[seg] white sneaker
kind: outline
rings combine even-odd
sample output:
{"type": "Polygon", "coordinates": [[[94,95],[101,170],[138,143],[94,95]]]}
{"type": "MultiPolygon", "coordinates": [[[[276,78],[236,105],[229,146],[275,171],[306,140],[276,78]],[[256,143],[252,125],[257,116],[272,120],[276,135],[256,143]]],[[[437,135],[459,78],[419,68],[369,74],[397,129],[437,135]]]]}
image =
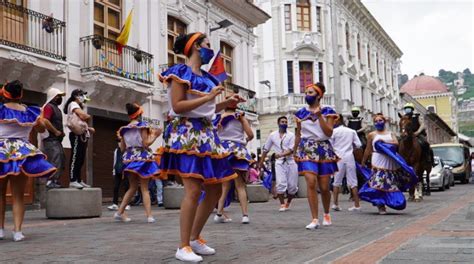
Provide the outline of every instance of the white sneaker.
{"type": "Polygon", "coordinates": [[[279,209],[279,212],[284,212],[288,209],[287,208],[285,204],[282,204],[279,209]]]}
{"type": "Polygon", "coordinates": [[[332,208],[334,211],[341,211],[341,209],[338,205],[334,204],[333,203],[332,208]]]}
{"type": "Polygon", "coordinates": [[[175,253],[175,258],[182,261],[191,262],[199,262],[203,261],[203,258],[200,256],[196,255],[193,251],[191,247],[187,246],[186,247],[180,248],[178,248],[176,254],[175,253]]]}
{"type": "Polygon", "coordinates": [[[22,241],[26,238],[25,237],[21,231],[19,232],[12,231],[14,232],[12,232],[13,236],[13,241],[16,242],[22,241]]]}
{"type": "Polygon", "coordinates": [[[70,182],[69,187],[70,188],[82,189],[85,187],[80,183],[79,183],[76,181],[72,182],[70,182]]]}
{"type": "Polygon", "coordinates": [[[305,229],[311,230],[318,229],[320,225],[319,222],[319,220],[317,219],[313,219],[313,221],[305,227],[307,228],[305,229]]]}
{"type": "Polygon", "coordinates": [[[332,222],[330,214],[324,214],[323,219],[323,226],[328,226],[332,225],[332,222]]]}
{"type": "Polygon", "coordinates": [[[115,221],[126,222],[130,222],[131,220],[131,218],[127,217],[124,218],[122,215],[117,212],[114,215],[114,217],[115,221]]]}
{"type": "Polygon", "coordinates": [[[349,208],[348,207],[348,211],[355,212],[360,212],[361,211],[361,207],[357,207],[353,206],[349,208]]]}
{"type": "Polygon", "coordinates": [[[192,249],[196,254],[203,255],[213,255],[216,253],[215,249],[212,248],[206,245],[207,241],[201,238],[199,238],[199,239],[191,241],[190,244],[190,245],[192,249]]]}
{"type": "Polygon", "coordinates": [[[0,240],[3,240],[4,238],[4,229],[0,229],[0,240]]]}
{"type": "Polygon", "coordinates": [[[117,211],[118,209],[118,205],[114,204],[113,205],[106,207],[109,209],[107,210],[113,211],[117,211]]]}
{"type": "Polygon", "coordinates": [[[242,221],[242,224],[249,224],[249,217],[247,216],[243,216],[242,219],[241,223],[242,221]]]}
{"type": "Polygon", "coordinates": [[[91,186],[83,182],[80,182],[81,185],[85,188],[91,188],[91,186]]]}
{"type": "Polygon", "coordinates": [[[216,214],[214,217],[214,222],[217,223],[228,223],[232,222],[232,219],[230,218],[228,218],[223,215],[220,216],[216,214]]]}
{"type": "Polygon", "coordinates": [[[130,204],[129,206],[128,204],[125,208],[126,211],[129,211],[131,208],[130,204]]]}
{"type": "Polygon", "coordinates": [[[156,219],[152,216],[147,218],[147,223],[155,223],[156,221],[156,219]]]}

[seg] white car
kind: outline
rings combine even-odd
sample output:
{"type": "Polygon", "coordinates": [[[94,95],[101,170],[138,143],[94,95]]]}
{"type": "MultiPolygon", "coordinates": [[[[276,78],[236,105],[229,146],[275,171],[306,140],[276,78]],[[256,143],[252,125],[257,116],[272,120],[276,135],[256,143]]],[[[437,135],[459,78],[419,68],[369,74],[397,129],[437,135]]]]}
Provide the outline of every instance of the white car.
{"type": "MultiPolygon", "coordinates": [[[[439,157],[435,156],[434,159],[434,165],[431,171],[430,176],[430,189],[438,189],[441,191],[445,191],[445,190],[450,188],[450,186],[454,186],[454,177],[452,172],[451,171],[452,167],[448,165],[444,164],[444,163],[439,157]]],[[[426,171],[423,176],[426,180],[426,171]]]]}

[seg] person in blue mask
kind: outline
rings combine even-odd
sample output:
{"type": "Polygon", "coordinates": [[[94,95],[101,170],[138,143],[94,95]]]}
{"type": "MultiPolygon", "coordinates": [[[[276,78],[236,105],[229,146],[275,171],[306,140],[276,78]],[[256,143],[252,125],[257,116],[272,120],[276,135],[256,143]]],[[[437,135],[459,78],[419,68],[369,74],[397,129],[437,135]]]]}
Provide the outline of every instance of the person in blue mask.
{"type": "Polygon", "coordinates": [[[204,260],[200,255],[212,255],[216,253],[200,235],[221,194],[222,187],[221,183],[232,180],[238,177],[228,160],[230,153],[223,147],[211,120],[215,114],[227,108],[233,104],[244,101],[237,93],[218,103],[217,98],[224,90],[217,79],[207,72],[201,69],[201,66],[209,63],[215,54],[210,47],[209,39],[201,31],[180,36],[176,39],[173,49],[176,54],[183,54],[188,58],[187,63],[174,65],[159,75],[159,79],[168,90],[169,118],[163,133],[163,146],[157,151],[157,160],[159,161],[163,178],[166,179],[168,175],[175,175],[181,178],[184,185],[185,192],[180,209],[180,226],[181,244],[176,252],[175,257],[182,261],[198,262],[204,260]],[[202,189],[206,192],[204,199],[198,204],[202,189]]]}
{"type": "Polygon", "coordinates": [[[363,186],[359,192],[360,199],[371,203],[378,208],[379,214],[383,215],[387,213],[386,208],[387,206],[397,210],[401,210],[405,208],[406,202],[404,197],[399,188],[403,173],[400,169],[400,165],[394,160],[387,155],[377,150],[375,143],[378,141],[398,146],[398,141],[395,134],[386,128],[386,124],[387,120],[382,113],[377,113],[374,118],[375,131],[369,133],[367,146],[364,153],[362,164],[366,164],[367,159],[371,157],[372,168],[370,178],[363,186]]]}
{"type": "Polygon", "coordinates": [[[320,102],[324,95],[325,91],[325,86],[321,83],[307,85],[305,88],[305,101],[309,105],[300,109],[295,113],[296,127],[295,157],[298,165],[298,172],[304,176],[307,184],[307,196],[312,218],[312,222],[305,227],[310,231],[319,228],[318,196],[316,189],[318,186],[320,192],[324,211],[323,220],[323,225],[328,226],[332,224],[330,213],[329,215],[331,194],[329,188],[329,183],[332,175],[339,170],[337,163],[340,159],[336,154],[329,140],[333,134],[334,121],[339,118],[334,109],[327,107],[323,107],[320,102]]]}
{"type": "Polygon", "coordinates": [[[263,162],[268,154],[272,149],[275,153],[275,173],[276,183],[275,190],[280,203],[279,213],[289,210],[291,202],[298,190],[298,167],[293,157],[293,152],[295,144],[295,134],[287,130],[288,126],[288,120],[286,116],[282,116],[277,119],[279,129],[270,134],[263,148],[263,152],[259,164],[259,168],[263,168],[263,162]],[[287,199],[285,203],[285,193],[287,197],[287,199]]]}

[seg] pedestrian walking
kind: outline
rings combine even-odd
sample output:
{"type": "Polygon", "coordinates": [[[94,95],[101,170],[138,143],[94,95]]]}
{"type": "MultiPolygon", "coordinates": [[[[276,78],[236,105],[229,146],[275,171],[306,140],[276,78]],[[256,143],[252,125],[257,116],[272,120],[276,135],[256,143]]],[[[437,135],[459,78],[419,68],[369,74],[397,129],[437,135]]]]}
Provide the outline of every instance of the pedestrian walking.
{"type": "Polygon", "coordinates": [[[187,64],[177,64],[171,67],[160,75],[160,80],[168,89],[168,100],[170,107],[170,118],[163,135],[164,145],[157,151],[163,175],[172,174],[181,177],[185,190],[185,194],[182,200],[180,215],[180,227],[181,243],[174,256],[181,261],[203,261],[202,257],[197,255],[210,255],[215,254],[215,249],[211,248],[201,236],[202,229],[217,203],[221,193],[221,183],[238,177],[228,161],[229,152],[222,146],[212,123],[213,116],[227,107],[233,102],[242,101],[239,96],[235,95],[224,101],[216,104],[216,99],[224,90],[217,80],[207,72],[201,69],[202,65],[208,64],[214,55],[206,35],[199,32],[179,36],[175,41],[173,50],[178,54],[184,54],[188,59],[187,64]],[[206,194],[202,202],[197,205],[203,187],[206,194]]]}
{"type": "Polygon", "coordinates": [[[306,226],[306,229],[316,229],[320,226],[319,222],[318,205],[318,196],[316,190],[317,185],[321,194],[322,201],[324,212],[323,221],[323,225],[328,226],[332,224],[332,220],[329,212],[331,195],[329,189],[330,177],[338,170],[337,165],[339,158],[335,153],[329,140],[333,133],[333,127],[337,115],[333,109],[329,107],[322,107],[320,103],[325,93],[325,86],[321,83],[317,83],[305,86],[305,99],[308,106],[302,108],[295,113],[295,117],[297,127],[296,131],[295,154],[296,160],[298,164],[298,172],[304,175],[307,185],[308,202],[310,207],[312,218],[312,222],[306,226]]]}
{"type": "Polygon", "coordinates": [[[272,132],[269,136],[263,148],[262,158],[260,160],[259,167],[263,168],[263,163],[268,153],[273,149],[275,152],[275,169],[276,187],[275,185],[276,196],[280,202],[279,212],[284,212],[290,209],[291,202],[298,190],[298,167],[293,157],[293,153],[295,144],[295,134],[287,130],[288,124],[288,120],[286,116],[280,116],[277,121],[279,128],[279,130],[272,132]],[[285,194],[287,194],[287,200],[285,203],[285,194]]]}
{"type": "Polygon", "coordinates": [[[25,210],[24,199],[25,188],[28,177],[49,177],[55,173],[57,169],[50,163],[46,160],[46,156],[32,144],[28,140],[30,132],[34,129],[41,133],[45,131],[40,108],[33,106],[26,106],[20,103],[23,95],[23,85],[20,81],[16,80],[3,85],[0,96],[4,98],[4,103],[0,103],[0,239],[4,239],[5,235],[4,230],[7,185],[9,181],[12,194],[13,204],[13,218],[14,222],[13,237],[13,242],[21,241],[25,239],[22,228],[25,210]]]}
{"type": "Polygon", "coordinates": [[[337,163],[338,169],[334,177],[333,202],[332,210],[338,211],[342,210],[339,205],[339,193],[344,177],[351,191],[354,203],[354,206],[347,209],[350,211],[360,211],[360,204],[358,194],[358,182],[356,170],[356,165],[354,157],[354,148],[361,148],[362,144],[357,134],[354,130],[344,126],[344,122],[342,114],[339,114],[339,117],[336,121],[330,141],[337,156],[341,158],[337,163]]]}
{"type": "MultiPolygon", "coordinates": [[[[250,153],[246,148],[246,144],[253,139],[254,136],[249,123],[243,112],[237,111],[237,104],[235,103],[226,107],[224,114],[217,116],[216,121],[217,133],[221,141],[223,146],[231,154],[229,157],[229,161],[232,167],[238,175],[238,177],[234,179],[234,182],[241,208],[242,214],[242,218],[241,222],[244,224],[248,224],[250,220],[248,214],[248,202],[246,188],[246,180],[250,164],[253,162],[250,153]]],[[[219,200],[217,211],[213,221],[222,223],[231,221],[223,216],[224,204],[229,191],[231,188],[231,181],[222,182],[222,194],[219,200]]]]}
{"type": "Polygon", "coordinates": [[[153,153],[150,147],[156,139],[161,133],[160,129],[151,127],[147,122],[142,121],[143,108],[136,104],[126,103],[126,110],[131,121],[128,125],[120,128],[117,133],[118,137],[121,139],[120,143],[123,154],[123,172],[129,180],[129,188],[125,194],[118,210],[113,217],[118,221],[128,222],[132,220],[125,214],[125,210],[138,189],[138,184],[140,184],[142,198],[148,223],[152,223],[157,222],[151,213],[151,203],[149,189],[149,181],[160,174],[158,163],[154,160],[153,153]]]}

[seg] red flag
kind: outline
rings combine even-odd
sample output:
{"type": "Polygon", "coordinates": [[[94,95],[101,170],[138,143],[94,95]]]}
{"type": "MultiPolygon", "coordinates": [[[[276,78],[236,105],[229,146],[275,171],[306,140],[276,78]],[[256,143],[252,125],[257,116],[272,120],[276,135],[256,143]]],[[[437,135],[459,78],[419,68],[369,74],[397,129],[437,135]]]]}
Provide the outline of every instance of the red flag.
{"type": "Polygon", "coordinates": [[[228,77],[225,70],[225,67],[223,58],[222,58],[220,50],[219,51],[217,54],[209,71],[209,73],[213,75],[219,82],[224,82],[228,77]]]}

